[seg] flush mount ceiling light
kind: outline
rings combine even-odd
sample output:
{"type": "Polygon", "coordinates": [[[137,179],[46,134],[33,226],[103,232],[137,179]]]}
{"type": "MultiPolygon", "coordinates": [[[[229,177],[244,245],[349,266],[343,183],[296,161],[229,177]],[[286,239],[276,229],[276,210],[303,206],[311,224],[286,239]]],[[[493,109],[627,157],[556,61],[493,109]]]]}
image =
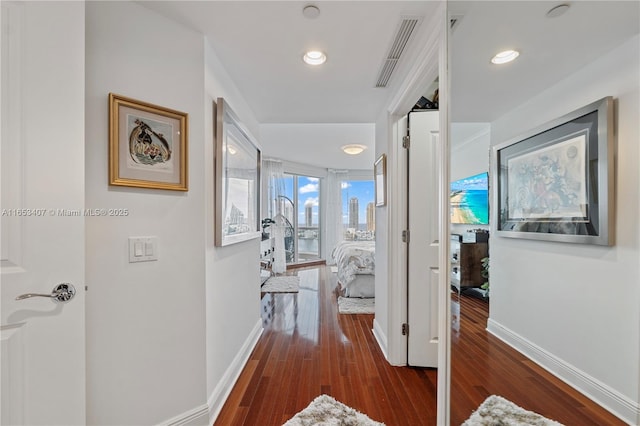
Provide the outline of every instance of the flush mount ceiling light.
{"type": "Polygon", "coordinates": [[[571,5],[564,3],[566,4],[561,4],[554,7],[547,12],[546,15],[549,18],[554,18],[560,16],[566,12],[567,12],[570,6],[571,5]]]}
{"type": "Polygon", "coordinates": [[[504,64],[512,61],[518,57],[519,56],[519,52],[515,50],[507,50],[499,53],[494,56],[490,61],[494,64],[504,64]]]}
{"type": "Polygon", "coordinates": [[[310,65],[320,65],[326,62],[327,58],[325,54],[323,52],[319,51],[311,50],[313,51],[308,51],[304,54],[303,58],[304,62],[310,65]]]}
{"type": "Polygon", "coordinates": [[[365,145],[355,144],[349,144],[341,147],[341,148],[346,154],[353,155],[357,155],[361,153],[367,148],[365,145]]]}
{"type": "Polygon", "coordinates": [[[309,19],[314,19],[318,17],[320,13],[320,11],[318,7],[314,5],[308,5],[303,8],[303,16],[309,19]]]}

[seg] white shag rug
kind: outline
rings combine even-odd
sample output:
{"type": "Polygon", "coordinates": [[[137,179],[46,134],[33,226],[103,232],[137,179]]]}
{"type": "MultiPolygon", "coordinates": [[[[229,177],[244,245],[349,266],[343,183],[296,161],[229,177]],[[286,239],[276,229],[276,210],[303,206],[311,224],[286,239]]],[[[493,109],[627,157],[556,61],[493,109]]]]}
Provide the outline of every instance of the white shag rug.
{"type": "Polygon", "coordinates": [[[503,426],[563,426],[562,424],[546,418],[532,411],[528,411],[505,399],[499,396],[491,395],[486,399],[462,426],[494,426],[498,425],[503,426]]]}
{"type": "Polygon", "coordinates": [[[338,299],[338,307],[339,313],[344,314],[371,314],[375,313],[375,298],[351,298],[339,296],[338,299]]]}
{"type": "Polygon", "coordinates": [[[290,275],[285,275],[283,276],[277,276],[271,277],[263,284],[261,288],[261,292],[285,293],[298,292],[299,290],[299,284],[300,280],[298,276],[290,275]]]}
{"type": "Polygon", "coordinates": [[[384,426],[384,424],[373,420],[358,411],[339,402],[327,395],[320,395],[313,400],[305,409],[298,413],[282,426],[310,426],[315,425],[338,426],[384,426]]]}

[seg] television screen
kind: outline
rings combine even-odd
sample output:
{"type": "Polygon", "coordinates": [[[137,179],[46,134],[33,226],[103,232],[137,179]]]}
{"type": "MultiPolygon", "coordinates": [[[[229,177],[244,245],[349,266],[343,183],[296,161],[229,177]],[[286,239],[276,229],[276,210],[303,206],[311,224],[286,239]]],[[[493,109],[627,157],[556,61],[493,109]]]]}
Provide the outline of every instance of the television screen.
{"type": "Polygon", "coordinates": [[[486,172],[452,182],[451,187],[450,199],[451,205],[451,223],[458,224],[489,224],[488,193],[488,174],[486,172]]]}

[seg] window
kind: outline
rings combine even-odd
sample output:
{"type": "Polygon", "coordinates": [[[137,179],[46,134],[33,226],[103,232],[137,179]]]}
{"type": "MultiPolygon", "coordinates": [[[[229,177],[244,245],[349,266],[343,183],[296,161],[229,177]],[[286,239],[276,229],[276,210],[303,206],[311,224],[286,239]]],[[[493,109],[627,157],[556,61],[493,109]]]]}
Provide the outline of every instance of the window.
{"type": "Polygon", "coordinates": [[[284,204],[282,211],[289,223],[289,228],[285,233],[285,246],[287,263],[303,262],[320,259],[320,197],[319,178],[315,177],[289,174],[285,174],[284,184],[285,188],[284,196],[281,197],[284,204]]]}
{"type": "Polygon", "coordinates": [[[344,180],[342,183],[342,190],[343,234],[345,240],[375,240],[375,219],[374,180],[344,180]]]}

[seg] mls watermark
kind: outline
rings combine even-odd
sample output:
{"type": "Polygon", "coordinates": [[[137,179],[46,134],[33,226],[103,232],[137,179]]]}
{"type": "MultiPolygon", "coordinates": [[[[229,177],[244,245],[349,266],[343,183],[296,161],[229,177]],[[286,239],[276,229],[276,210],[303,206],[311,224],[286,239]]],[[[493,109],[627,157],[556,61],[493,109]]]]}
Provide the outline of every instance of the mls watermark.
{"type": "Polygon", "coordinates": [[[2,209],[0,214],[4,217],[42,217],[46,216],[51,217],[124,217],[129,216],[130,212],[128,208],[97,208],[75,209],[53,208],[10,208],[6,209],[2,209]]]}

